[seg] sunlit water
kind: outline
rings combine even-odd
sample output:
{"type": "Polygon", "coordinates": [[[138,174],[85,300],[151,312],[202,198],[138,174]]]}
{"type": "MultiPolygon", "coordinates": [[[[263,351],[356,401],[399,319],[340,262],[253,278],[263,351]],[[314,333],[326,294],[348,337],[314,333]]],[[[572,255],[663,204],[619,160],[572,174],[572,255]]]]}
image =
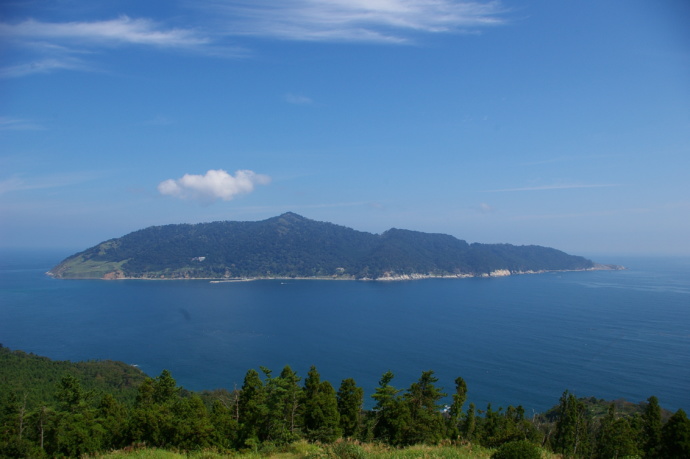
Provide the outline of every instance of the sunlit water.
{"type": "Polygon", "coordinates": [[[166,367],[184,387],[196,390],[240,386],[247,369],[265,366],[277,373],[288,364],[303,377],[312,363],[337,388],[343,378],[353,377],[369,397],[383,372],[390,370],[396,374],[393,385],[404,389],[425,370],[434,370],[446,392],[453,392],[453,380],[461,375],[468,383],[469,400],[484,408],[489,401],[494,407],[521,404],[530,412],[544,410],[555,404],[565,388],[580,396],[641,401],[655,394],[666,409],[690,408],[690,260],[678,258],[614,260],[631,268],[625,271],[572,272],[485,279],[444,279],[401,282],[308,281],[275,280],[216,284],[205,281],[139,281],[55,280],[43,273],[68,253],[3,252],[0,261],[0,344],[53,358],[74,360],[113,359],[135,364],[154,377],[166,367]]]}

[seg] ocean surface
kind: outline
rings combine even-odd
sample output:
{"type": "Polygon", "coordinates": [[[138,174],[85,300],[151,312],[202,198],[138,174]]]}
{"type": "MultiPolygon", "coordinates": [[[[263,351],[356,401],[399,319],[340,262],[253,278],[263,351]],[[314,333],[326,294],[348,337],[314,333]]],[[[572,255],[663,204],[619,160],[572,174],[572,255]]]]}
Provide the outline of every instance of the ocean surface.
{"type": "Polygon", "coordinates": [[[396,376],[391,385],[406,389],[424,370],[433,370],[447,393],[453,393],[455,377],[462,376],[468,384],[468,400],[481,409],[491,402],[494,407],[522,404],[529,413],[552,407],[566,388],[578,396],[642,401],[655,394],[664,408],[690,410],[690,258],[619,258],[596,261],[626,265],[626,271],[565,272],[495,278],[435,279],[399,282],[296,280],[261,280],[249,282],[211,283],[207,281],[57,280],[44,274],[70,252],[0,251],[0,344],[60,360],[112,359],[134,364],[153,377],[168,368],[179,385],[194,390],[241,387],[246,371],[265,366],[277,373],[288,364],[304,378],[311,364],[337,388],[343,378],[353,377],[365,390],[366,406],[382,374],[390,369],[396,376]]]}

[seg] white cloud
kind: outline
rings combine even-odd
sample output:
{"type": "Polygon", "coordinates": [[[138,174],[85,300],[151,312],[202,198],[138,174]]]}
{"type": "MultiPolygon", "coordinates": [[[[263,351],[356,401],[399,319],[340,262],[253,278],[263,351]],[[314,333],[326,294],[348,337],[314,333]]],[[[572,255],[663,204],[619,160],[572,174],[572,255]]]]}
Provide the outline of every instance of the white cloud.
{"type": "Polygon", "coordinates": [[[89,66],[82,61],[78,59],[66,57],[40,59],[32,62],[0,68],[0,78],[12,78],[25,76],[35,74],[41,74],[50,73],[57,70],[78,70],[85,71],[89,70],[89,66]]]}
{"type": "Polygon", "coordinates": [[[15,175],[11,177],[0,180],[0,195],[7,193],[14,192],[32,190],[57,188],[69,186],[97,179],[103,175],[95,171],[80,172],[40,176],[34,176],[26,178],[20,175],[15,175]]]}
{"type": "Polygon", "coordinates": [[[40,73],[51,73],[58,70],[93,70],[94,66],[86,63],[83,57],[89,55],[92,60],[105,48],[113,48],[121,46],[135,46],[159,49],[172,49],[190,51],[220,57],[239,57],[245,55],[245,51],[237,47],[227,46],[222,47],[215,45],[209,35],[192,28],[168,28],[148,19],[121,16],[115,19],[99,21],[65,22],[43,22],[31,19],[16,23],[0,23],[0,39],[6,46],[19,46],[34,54],[28,62],[20,63],[0,69],[0,77],[6,78],[23,76],[40,73]],[[75,55],[83,56],[78,59],[75,55]]]}
{"type": "Polygon", "coordinates": [[[495,212],[495,208],[486,203],[483,202],[474,208],[480,213],[482,213],[486,214],[495,212]]]}
{"type": "Polygon", "coordinates": [[[313,103],[313,100],[311,98],[301,95],[289,93],[284,96],[285,101],[291,104],[302,105],[308,105],[313,103]]]}
{"type": "Polygon", "coordinates": [[[25,189],[25,184],[23,180],[18,177],[11,177],[7,179],[0,180],[0,195],[18,190],[25,189]]]}
{"type": "Polygon", "coordinates": [[[204,4],[213,6],[228,17],[229,22],[226,33],[234,35],[245,35],[268,36],[292,40],[405,43],[410,41],[410,34],[415,32],[432,33],[443,33],[460,32],[475,28],[505,23],[501,15],[506,11],[498,1],[483,2],[468,0],[255,0],[248,2],[209,0],[204,4]]]}
{"type": "Polygon", "coordinates": [[[19,131],[26,130],[43,130],[45,128],[29,120],[22,119],[16,118],[4,117],[0,117],[0,131],[11,130],[19,131]]]}
{"type": "Polygon", "coordinates": [[[105,48],[135,46],[192,52],[215,57],[237,58],[246,57],[249,53],[245,48],[227,43],[228,36],[257,36],[291,40],[335,42],[388,43],[411,43],[419,33],[454,33],[478,30],[477,28],[505,23],[505,9],[499,1],[461,0],[198,0],[190,4],[197,10],[202,27],[168,27],[151,19],[123,16],[106,20],[59,22],[47,22],[31,19],[13,23],[0,21],[0,40],[6,46],[20,46],[34,54],[23,61],[0,68],[0,78],[20,77],[33,74],[44,74],[62,70],[90,71],[99,67],[92,63],[105,48]]]}
{"type": "Polygon", "coordinates": [[[272,180],[268,176],[256,173],[250,170],[237,170],[234,176],[229,174],[223,169],[207,171],[205,175],[186,174],[181,178],[176,180],[172,179],[165,180],[158,185],[158,190],[161,194],[184,199],[191,199],[206,202],[210,202],[220,199],[226,201],[232,200],[235,196],[252,192],[256,185],[267,185],[272,180]]]}
{"type": "Polygon", "coordinates": [[[611,158],[619,158],[623,155],[619,154],[597,154],[595,155],[566,155],[539,160],[521,163],[522,166],[530,166],[548,164],[565,162],[588,161],[611,158]]]}
{"type": "Polygon", "coordinates": [[[593,188],[614,187],[621,186],[617,184],[560,184],[558,185],[551,185],[515,188],[487,190],[482,191],[491,193],[498,192],[506,192],[529,191],[540,191],[553,190],[574,189],[593,188]]]}
{"type": "Polygon", "coordinates": [[[36,21],[31,19],[15,24],[0,23],[0,36],[15,39],[35,39],[70,40],[75,41],[82,45],[91,46],[98,43],[121,44],[133,44],[166,47],[186,47],[202,45],[208,43],[209,39],[198,35],[195,31],[188,29],[163,29],[153,22],[146,19],[133,19],[126,16],[122,16],[116,19],[103,21],[52,23],[36,21]]]}

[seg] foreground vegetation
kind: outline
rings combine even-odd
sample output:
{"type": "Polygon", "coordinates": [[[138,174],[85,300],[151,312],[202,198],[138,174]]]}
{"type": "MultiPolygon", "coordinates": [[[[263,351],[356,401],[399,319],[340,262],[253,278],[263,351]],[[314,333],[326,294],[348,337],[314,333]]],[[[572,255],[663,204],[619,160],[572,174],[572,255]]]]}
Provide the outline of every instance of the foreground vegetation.
{"type": "Polygon", "coordinates": [[[0,347],[0,455],[4,457],[110,457],[161,458],[184,457],[379,458],[432,457],[444,458],[540,458],[553,453],[568,457],[606,458],[621,457],[690,458],[690,422],[682,409],[673,414],[663,412],[654,396],[639,404],[577,398],[567,390],[553,409],[528,419],[522,407],[478,409],[473,403],[465,409],[467,389],[464,379],[457,377],[449,406],[440,405],[447,395],[437,384],[433,371],[426,371],[406,390],[393,386],[394,373],[385,372],[372,396],[376,404],[372,410],[363,410],[364,392],[351,378],[343,380],[336,391],[329,381],[322,381],[316,367],[311,368],[304,381],[288,366],[275,376],[270,369],[248,370],[241,389],[194,393],[180,388],[167,369],[155,378],[143,377],[135,387],[128,372],[109,371],[120,366],[110,362],[103,368],[102,362],[79,363],[59,362],[0,347]]]}
{"type": "MultiPolygon", "coordinates": [[[[415,459],[419,458],[438,459],[487,459],[491,457],[492,450],[485,448],[469,445],[418,445],[401,448],[396,448],[377,443],[363,443],[346,440],[342,440],[326,445],[308,442],[303,440],[279,448],[271,447],[254,451],[225,453],[212,450],[185,452],[178,452],[156,448],[130,448],[93,456],[100,459],[222,459],[226,458],[239,459],[271,458],[282,459],[333,459],[337,458],[398,459],[415,459]]],[[[546,453],[545,458],[553,456],[546,453]]]]}

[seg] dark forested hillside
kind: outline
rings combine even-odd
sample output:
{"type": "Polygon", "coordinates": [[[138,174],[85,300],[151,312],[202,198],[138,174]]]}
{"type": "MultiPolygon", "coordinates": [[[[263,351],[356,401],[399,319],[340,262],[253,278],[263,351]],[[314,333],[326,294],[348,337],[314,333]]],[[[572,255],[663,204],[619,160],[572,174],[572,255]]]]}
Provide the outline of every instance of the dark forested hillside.
{"type": "Polygon", "coordinates": [[[39,403],[54,402],[55,391],[58,383],[66,374],[81,380],[85,390],[97,394],[110,393],[118,400],[124,403],[133,402],[136,396],[138,387],[147,376],[137,368],[122,362],[109,360],[80,362],[59,361],[18,350],[12,350],[0,344],[0,394],[15,394],[30,407],[34,407],[39,403]]]}
{"type": "Polygon", "coordinates": [[[534,271],[588,269],[594,267],[592,261],[553,249],[537,246],[515,246],[507,244],[471,244],[448,235],[393,229],[377,235],[329,223],[313,221],[292,213],[256,222],[220,222],[149,227],[100,244],[68,258],[50,271],[53,276],[64,278],[192,278],[329,277],[363,279],[416,275],[444,276],[487,275],[499,271],[503,274],[534,271]]]}

